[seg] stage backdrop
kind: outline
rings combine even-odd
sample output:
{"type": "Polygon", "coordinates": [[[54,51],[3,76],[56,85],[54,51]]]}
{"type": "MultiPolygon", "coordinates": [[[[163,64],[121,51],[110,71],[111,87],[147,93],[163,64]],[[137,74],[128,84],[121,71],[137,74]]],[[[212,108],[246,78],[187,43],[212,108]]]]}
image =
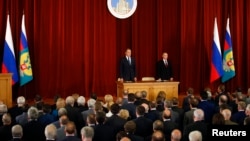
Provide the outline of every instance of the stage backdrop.
{"type": "Polygon", "coordinates": [[[21,19],[23,12],[25,16],[27,36],[34,79],[24,87],[14,86],[14,95],[23,95],[29,98],[33,98],[35,94],[39,94],[46,98],[52,98],[54,94],[59,94],[64,97],[73,93],[78,93],[87,97],[91,92],[95,92],[100,96],[110,93],[116,95],[116,81],[118,77],[119,60],[124,54],[126,48],[132,48],[132,54],[136,59],[136,64],[139,81],[144,76],[155,76],[155,67],[156,61],[160,59],[163,51],[167,51],[172,62],[175,80],[180,82],[180,93],[184,93],[188,87],[194,87],[196,94],[205,87],[209,86],[214,90],[220,84],[219,80],[212,84],[209,83],[211,51],[213,38],[213,34],[214,18],[217,17],[221,47],[223,47],[226,27],[226,19],[229,17],[236,71],[236,76],[232,79],[225,83],[228,90],[233,92],[236,87],[241,87],[245,92],[250,85],[250,37],[250,0],[208,0],[138,0],[138,5],[134,14],[129,19],[117,19],[110,14],[107,7],[107,0],[0,0],[0,53],[1,57],[3,53],[4,40],[6,25],[7,13],[10,13],[10,20],[16,55],[18,60],[19,42],[21,27],[21,19]]]}

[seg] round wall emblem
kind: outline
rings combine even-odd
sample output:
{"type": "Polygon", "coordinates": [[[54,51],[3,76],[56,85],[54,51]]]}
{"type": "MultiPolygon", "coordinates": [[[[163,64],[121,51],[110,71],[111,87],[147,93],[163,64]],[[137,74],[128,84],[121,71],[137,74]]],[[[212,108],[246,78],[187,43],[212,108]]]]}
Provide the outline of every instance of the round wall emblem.
{"type": "Polygon", "coordinates": [[[107,2],[108,8],[111,14],[117,18],[122,19],[124,19],[130,17],[135,11],[137,7],[137,0],[107,0],[107,2]]]}

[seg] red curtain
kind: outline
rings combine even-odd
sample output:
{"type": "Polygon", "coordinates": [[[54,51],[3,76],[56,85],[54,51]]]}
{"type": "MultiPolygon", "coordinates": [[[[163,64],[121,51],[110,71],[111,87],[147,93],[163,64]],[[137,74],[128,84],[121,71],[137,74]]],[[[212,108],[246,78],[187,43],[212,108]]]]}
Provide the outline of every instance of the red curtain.
{"type": "Polygon", "coordinates": [[[46,98],[52,98],[54,94],[59,94],[65,97],[75,92],[88,97],[91,92],[96,92],[98,96],[102,96],[108,93],[116,95],[116,81],[119,74],[119,60],[124,54],[125,48],[131,48],[137,64],[138,79],[144,76],[155,76],[155,62],[161,58],[162,51],[167,51],[172,62],[175,80],[180,82],[180,87],[179,92],[182,93],[189,87],[193,87],[197,93],[205,87],[209,86],[214,90],[220,84],[220,80],[212,84],[209,83],[211,51],[213,36],[213,30],[214,18],[217,16],[221,47],[223,47],[226,23],[227,16],[230,18],[230,26],[236,70],[236,76],[232,79],[226,82],[226,87],[229,91],[233,91],[236,87],[240,87],[246,92],[250,82],[248,78],[250,73],[250,58],[248,54],[250,53],[250,4],[249,0],[243,0],[239,1],[231,0],[138,0],[138,5],[136,11],[130,18],[124,19],[117,19],[110,14],[107,7],[107,0],[0,0],[0,54],[2,57],[6,25],[7,13],[9,13],[16,56],[18,56],[19,46],[19,39],[22,13],[25,13],[26,19],[26,28],[32,66],[33,70],[34,80],[22,87],[14,86],[14,95],[23,95],[29,98],[33,98],[35,94],[39,94],[46,98]]]}

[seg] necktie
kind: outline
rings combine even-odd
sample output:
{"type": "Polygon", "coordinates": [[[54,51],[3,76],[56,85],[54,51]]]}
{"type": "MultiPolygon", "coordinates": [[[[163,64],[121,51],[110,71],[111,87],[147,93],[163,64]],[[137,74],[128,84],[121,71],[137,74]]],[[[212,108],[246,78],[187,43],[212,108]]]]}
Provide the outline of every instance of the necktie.
{"type": "Polygon", "coordinates": [[[129,64],[131,65],[131,59],[132,58],[128,57],[129,64]]]}
{"type": "Polygon", "coordinates": [[[168,65],[167,60],[164,61],[166,68],[168,65]]]}

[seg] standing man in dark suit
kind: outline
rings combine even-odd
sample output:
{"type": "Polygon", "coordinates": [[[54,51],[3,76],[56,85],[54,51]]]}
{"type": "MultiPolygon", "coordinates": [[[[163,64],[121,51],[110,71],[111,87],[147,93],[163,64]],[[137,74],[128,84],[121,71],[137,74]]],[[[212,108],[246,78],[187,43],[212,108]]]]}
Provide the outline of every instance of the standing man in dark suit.
{"type": "Polygon", "coordinates": [[[156,69],[156,76],[158,80],[168,80],[173,81],[172,71],[172,67],[171,64],[168,59],[168,54],[165,52],[163,52],[162,56],[162,60],[160,60],[157,62],[156,69]]]}
{"type": "Polygon", "coordinates": [[[125,56],[121,59],[120,66],[120,80],[121,82],[126,81],[135,81],[137,80],[136,75],[136,70],[135,59],[131,57],[131,49],[126,49],[125,56]]]}

